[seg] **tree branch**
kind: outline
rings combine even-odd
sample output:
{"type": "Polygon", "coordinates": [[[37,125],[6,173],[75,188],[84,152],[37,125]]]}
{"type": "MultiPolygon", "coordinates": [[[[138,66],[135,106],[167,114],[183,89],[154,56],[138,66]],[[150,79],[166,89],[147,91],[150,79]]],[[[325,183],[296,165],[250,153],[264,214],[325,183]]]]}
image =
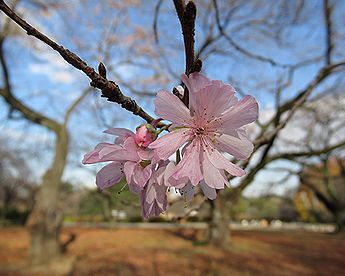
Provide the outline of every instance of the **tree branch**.
{"type": "MultiPolygon", "coordinates": [[[[277,114],[281,114],[289,110],[289,112],[285,120],[279,124],[270,132],[268,134],[261,137],[255,141],[255,147],[258,148],[272,140],[273,137],[277,135],[281,129],[283,129],[293,116],[297,109],[304,104],[308,97],[312,92],[318,84],[319,84],[335,69],[341,66],[345,66],[345,62],[338,63],[327,66],[320,70],[318,74],[310,84],[291,100],[287,102],[281,106],[277,109],[277,114]]],[[[268,124],[268,125],[272,123],[275,119],[274,117],[268,124]]]]}
{"type": "Polygon", "coordinates": [[[302,151],[298,152],[286,153],[276,154],[269,157],[268,160],[269,162],[274,161],[280,159],[292,160],[292,161],[297,158],[306,157],[311,157],[329,153],[334,150],[343,147],[345,147],[345,140],[343,140],[331,146],[326,147],[322,149],[314,150],[302,151]]]}
{"type": "MultiPolygon", "coordinates": [[[[8,7],[4,1],[0,0],[0,9],[10,18],[15,22],[30,35],[35,37],[43,42],[59,53],[64,60],[74,67],[80,70],[91,79],[91,86],[95,87],[101,90],[103,94],[100,96],[107,98],[108,101],[118,103],[125,109],[142,118],[148,122],[151,122],[155,119],[148,114],[132,99],[124,95],[117,84],[106,79],[107,78],[98,73],[77,55],[57,43],[36,29],[20,17],[8,7]]],[[[165,126],[161,122],[158,126],[159,127],[165,126]]]]}
{"type": "Polygon", "coordinates": [[[25,105],[14,96],[12,92],[12,88],[10,83],[10,79],[9,75],[8,66],[5,59],[3,46],[5,41],[5,37],[2,37],[0,44],[0,61],[5,87],[0,89],[0,94],[10,106],[12,108],[19,111],[24,117],[34,123],[45,126],[49,129],[53,131],[57,131],[60,127],[59,123],[49,118],[25,105]]]}
{"type": "Polygon", "coordinates": [[[90,87],[89,88],[82,92],[76,99],[69,107],[66,112],[64,118],[64,126],[66,126],[71,115],[74,110],[87,96],[93,89],[94,88],[90,87]]]}
{"type": "Polygon", "coordinates": [[[325,54],[326,58],[326,63],[328,66],[331,62],[333,46],[334,46],[332,42],[333,29],[331,17],[332,13],[332,8],[329,3],[329,0],[324,0],[323,2],[324,8],[323,6],[325,24],[326,32],[326,50],[325,54]]]}
{"type": "Polygon", "coordinates": [[[290,67],[292,65],[278,63],[274,60],[270,58],[264,57],[260,55],[255,54],[245,49],[236,43],[225,31],[220,21],[219,9],[218,8],[217,0],[213,0],[213,4],[215,11],[216,21],[218,29],[221,35],[228,41],[231,46],[244,55],[250,58],[254,59],[271,64],[272,66],[276,66],[284,68],[290,67]]]}
{"type": "MultiPolygon", "coordinates": [[[[202,66],[201,60],[199,59],[195,62],[195,52],[194,48],[195,38],[194,40],[195,34],[195,22],[197,9],[193,1],[189,1],[186,6],[183,0],[173,0],[178,17],[181,25],[184,43],[186,65],[185,70],[186,76],[193,72],[200,71],[202,66]]],[[[187,107],[189,104],[189,91],[185,88],[184,96],[182,100],[187,107]]]]}
{"type": "Polygon", "coordinates": [[[153,29],[155,40],[156,43],[159,44],[159,40],[158,27],[158,18],[161,5],[163,2],[163,0],[159,0],[156,5],[155,8],[154,16],[153,29]]]}

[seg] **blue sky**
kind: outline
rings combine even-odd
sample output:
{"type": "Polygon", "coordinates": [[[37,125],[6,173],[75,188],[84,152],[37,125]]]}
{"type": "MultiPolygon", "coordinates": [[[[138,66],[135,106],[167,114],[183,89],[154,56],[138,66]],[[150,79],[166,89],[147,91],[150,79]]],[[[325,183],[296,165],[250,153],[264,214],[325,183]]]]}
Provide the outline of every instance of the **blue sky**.
{"type": "MultiPolygon", "coordinates": [[[[179,80],[168,75],[164,65],[168,65],[179,76],[184,70],[184,55],[180,27],[171,1],[164,1],[159,19],[159,36],[161,45],[169,60],[152,60],[146,55],[137,54],[141,46],[153,41],[152,21],[155,1],[146,1],[144,6],[139,5],[116,11],[101,1],[96,7],[93,1],[86,1],[84,7],[73,1],[60,1],[67,9],[48,12],[26,5],[19,5],[19,9],[27,19],[57,41],[76,52],[92,66],[96,67],[99,61],[106,59],[102,54],[102,40],[115,32],[115,42],[111,43],[106,65],[115,67],[113,73],[109,73],[109,78],[118,81],[116,75],[126,82],[131,81],[137,90],[146,89],[153,93],[161,89],[172,90],[173,85],[179,84],[179,80]],[[141,79],[152,75],[158,71],[162,75],[166,75],[168,80],[162,85],[152,82],[148,85],[141,85],[141,79]],[[139,30],[145,31],[145,38],[129,43],[130,35],[139,30]],[[125,60],[144,63],[154,66],[156,71],[144,66],[120,65],[125,60]]],[[[89,84],[89,80],[77,70],[68,65],[45,45],[25,35],[17,35],[6,42],[6,58],[11,65],[10,71],[16,95],[31,107],[54,119],[61,120],[67,107],[89,84]]],[[[319,56],[324,52],[325,31],[323,26],[322,1],[307,1],[300,20],[284,29],[280,44],[253,27],[231,33],[232,38],[240,45],[253,53],[272,58],[278,62],[289,64],[319,56]]],[[[125,127],[133,129],[143,121],[112,103],[108,103],[95,92],[86,99],[73,116],[69,124],[72,139],[70,156],[65,178],[74,182],[92,186],[94,182],[94,173],[96,166],[90,169],[81,167],[80,162],[83,154],[97,143],[108,139],[101,133],[107,125],[125,127]]],[[[252,94],[258,99],[261,113],[267,113],[274,105],[274,95],[271,91],[279,78],[287,78],[287,70],[275,67],[267,63],[250,60],[229,46],[223,39],[218,45],[227,56],[216,54],[204,60],[203,72],[209,77],[227,82],[231,79],[235,87],[247,94],[252,94]]],[[[50,161],[54,136],[41,127],[30,125],[24,120],[7,120],[8,109],[4,102],[0,100],[0,114],[2,135],[11,139],[12,144],[38,153],[39,157],[31,162],[38,179],[50,161]]],[[[248,2],[236,11],[229,28],[229,33],[247,20],[261,18],[273,7],[272,21],[275,26],[264,31],[272,32],[285,21],[277,19],[280,6],[273,0],[269,6],[266,1],[248,2]]],[[[282,95],[282,100],[292,97],[313,78],[324,61],[320,61],[296,71],[291,85],[282,95]]],[[[341,28],[345,23],[341,13],[345,8],[345,1],[339,1],[337,9],[334,14],[335,30],[340,38],[335,50],[337,56],[341,59],[344,48],[344,35],[341,28]]],[[[203,1],[195,1],[199,7],[196,32],[196,50],[200,47],[207,34],[203,23],[212,20],[213,14],[208,15],[202,7],[203,1]]],[[[270,171],[260,173],[246,193],[250,195],[259,193],[266,189],[266,178],[280,180],[282,174],[270,171]]],[[[149,113],[153,116],[153,98],[144,98],[132,93],[120,82],[124,92],[138,101],[149,113]]],[[[272,190],[281,193],[287,188],[297,184],[296,179],[292,179],[287,185],[278,186],[272,190]]],[[[287,8],[285,14],[288,23],[295,15],[287,8]]],[[[228,7],[221,5],[221,19],[228,7]]],[[[293,165],[284,163],[283,165],[296,169],[293,165]]],[[[2,15],[1,22],[5,19],[2,15]]]]}

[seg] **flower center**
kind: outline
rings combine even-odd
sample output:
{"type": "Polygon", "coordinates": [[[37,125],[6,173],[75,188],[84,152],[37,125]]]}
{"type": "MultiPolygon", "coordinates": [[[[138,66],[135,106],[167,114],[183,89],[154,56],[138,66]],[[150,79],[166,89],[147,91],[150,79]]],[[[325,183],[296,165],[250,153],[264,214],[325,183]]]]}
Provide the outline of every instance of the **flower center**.
{"type": "Polygon", "coordinates": [[[199,127],[195,130],[195,134],[197,135],[201,135],[205,133],[205,129],[203,127],[199,127]]]}

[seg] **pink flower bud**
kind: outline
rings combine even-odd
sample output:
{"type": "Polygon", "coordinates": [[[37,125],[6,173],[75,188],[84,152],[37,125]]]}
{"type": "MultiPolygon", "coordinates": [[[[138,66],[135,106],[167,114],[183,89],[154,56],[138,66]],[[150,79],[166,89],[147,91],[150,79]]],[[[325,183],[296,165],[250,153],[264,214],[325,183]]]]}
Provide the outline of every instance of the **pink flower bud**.
{"type": "Polygon", "coordinates": [[[157,138],[157,132],[155,128],[152,125],[148,124],[143,124],[136,129],[135,140],[138,146],[142,147],[146,147],[157,138]]]}

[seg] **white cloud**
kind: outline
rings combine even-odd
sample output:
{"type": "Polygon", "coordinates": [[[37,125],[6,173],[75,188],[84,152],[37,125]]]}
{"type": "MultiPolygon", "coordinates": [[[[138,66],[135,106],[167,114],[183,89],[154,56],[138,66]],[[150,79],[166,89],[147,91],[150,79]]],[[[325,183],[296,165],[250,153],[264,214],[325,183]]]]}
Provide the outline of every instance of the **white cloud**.
{"type": "Polygon", "coordinates": [[[1,135],[10,140],[11,141],[16,141],[16,143],[22,142],[23,140],[28,141],[33,144],[44,144],[48,143],[51,139],[47,132],[29,132],[25,130],[23,130],[12,128],[6,127],[2,127],[1,130],[1,135]],[[29,135],[29,140],[28,138],[29,135]]]}
{"type": "MultiPolygon", "coordinates": [[[[18,39],[18,43],[22,44],[23,47],[32,49],[30,51],[38,61],[33,63],[29,65],[29,70],[31,73],[43,75],[47,77],[51,82],[56,83],[65,84],[69,84],[73,82],[82,75],[81,73],[70,65],[56,52],[42,42],[34,38],[31,37],[27,39],[18,39]]],[[[53,40],[58,41],[54,34],[44,23],[44,21],[41,21],[37,15],[37,11],[33,12],[29,9],[24,8],[26,7],[21,7],[20,11],[24,14],[30,23],[53,40]]]]}
{"type": "Polygon", "coordinates": [[[69,71],[71,70],[62,69],[53,64],[49,62],[48,62],[44,64],[36,63],[29,65],[29,69],[31,73],[45,75],[51,82],[56,83],[69,84],[75,81],[76,77],[74,76],[76,75],[69,71]]]}

